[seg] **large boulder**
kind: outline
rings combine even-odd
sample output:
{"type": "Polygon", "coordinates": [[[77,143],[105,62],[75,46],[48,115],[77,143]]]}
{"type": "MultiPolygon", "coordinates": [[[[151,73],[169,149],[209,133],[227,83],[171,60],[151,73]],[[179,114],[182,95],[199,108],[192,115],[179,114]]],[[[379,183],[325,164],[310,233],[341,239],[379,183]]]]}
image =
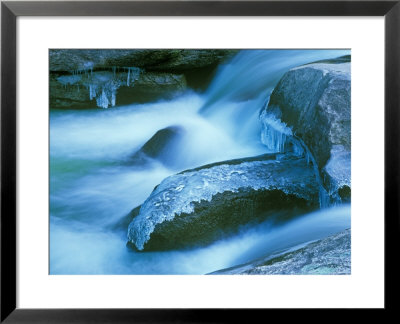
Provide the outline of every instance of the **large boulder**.
{"type": "Polygon", "coordinates": [[[323,185],[329,194],[331,202],[350,201],[351,175],[351,93],[350,62],[336,61],[331,62],[323,62],[310,64],[292,69],[283,76],[273,91],[268,104],[262,112],[261,119],[263,125],[264,141],[270,148],[280,152],[287,150],[289,144],[297,143],[310,154],[320,174],[323,185]]]}
{"type": "Polygon", "coordinates": [[[288,218],[318,208],[318,186],[312,166],[303,158],[272,154],[251,158],[221,162],[182,172],[164,179],[154,190],[134,217],[128,228],[128,237],[130,244],[138,250],[162,250],[182,248],[205,245],[237,231],[242,225],[251,223],[255,224],[269,218],[288,218]]]}
{"type": "Polygon", "coordinates": [[[351,274],[351,232],[348,228],[347,230],[309,244],[303,247],[290,252],[282,253],[278,255],[269,256],[241,265],[211,273],[212,274],[233,275],[231,274],[254,275],[282,275],[286,274],[301,275],[340,275],[351,274]]]}

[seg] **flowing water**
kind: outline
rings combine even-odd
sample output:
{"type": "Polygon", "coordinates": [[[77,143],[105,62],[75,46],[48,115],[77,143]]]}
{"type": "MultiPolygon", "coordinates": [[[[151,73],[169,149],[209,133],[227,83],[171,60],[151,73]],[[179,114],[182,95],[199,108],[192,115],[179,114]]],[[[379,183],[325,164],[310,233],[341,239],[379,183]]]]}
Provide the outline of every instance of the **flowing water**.
{"type": "Polygon", "coordinates": [[[142,204],[156,185],[169,175],[209,163],[237,158],[253,156],[269,152],[261,142],[261,125],[258,117],[260,110],[268,100],[271,91],[285,71],[301,64],[350,54],[345,50],[243,50],[227,64],[220,66],[207,91],[203,93],[188,91],[184,94],[171,100],[144,104],[136,104],[106,109],[68,110],[50,110],[50,274],[203,274],[239,264],[260,256],[324,237],[350,227],[350,206],[317,212],[278,226],[268,222],[253,228],[244,227],[238,235],[199,249],[180,251],[141,253],[126,248],[126,231],[114,226],[134,208],[142,204]],[[183,140],[175,147],[168,151],[167,164],[153,160],[142,165],[131,166],[128,162],[130,157],[159,130],[169,126],[179,126],[186,131],[183,140]]]}

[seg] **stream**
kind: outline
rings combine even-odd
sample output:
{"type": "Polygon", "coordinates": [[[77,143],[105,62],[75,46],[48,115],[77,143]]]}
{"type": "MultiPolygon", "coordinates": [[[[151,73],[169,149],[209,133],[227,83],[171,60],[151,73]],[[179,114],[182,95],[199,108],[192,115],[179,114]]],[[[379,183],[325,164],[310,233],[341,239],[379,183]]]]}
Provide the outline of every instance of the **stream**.
{"type": "Polygon", "coordinates": [[[60,110],[50,109],[50,274],[205,274],[247,262],[262,256],[326,237],[350,227],[350,206],[333,207],[317,211],[280,224],[267,221],[254,227],[243,227],[237,235],[221,240],[202,248],[161,252],[135,252],[127,247],[127,231],[115,226],[134,208],[142,204],[152,191],[164,178],[182,171],[215,162],[258,155],[271,152],[261,141],[260,109],[268,102],[270,93],[283,74],[291,68],[302,64],[349,54],[348,50],[245,50],[239,52],[229,63],[219,66],[214,77],[206,91],[200,92],[189,90],[176,98],[141,104],[133,104],[105,109],[60,110]],[[170,163],[162,163],[156,160],[147,161],[141,165],[130,165],[130,158],[159,130],[171,126],[178,126],[185,130],[185,137],[163,157],[170,163]]]}

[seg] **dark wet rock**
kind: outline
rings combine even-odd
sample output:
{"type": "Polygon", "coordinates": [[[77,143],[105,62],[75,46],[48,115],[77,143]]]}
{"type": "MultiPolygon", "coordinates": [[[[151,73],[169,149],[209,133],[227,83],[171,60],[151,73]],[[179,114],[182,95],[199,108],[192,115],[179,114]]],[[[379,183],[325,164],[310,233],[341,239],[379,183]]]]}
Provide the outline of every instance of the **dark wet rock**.
{"type": "Polygon", "coordinates": [[[221,270],[211,273],[216,275],[220,274],[224,275],[228,274],[257,275],[283,275],[287,274],[300,275],[342,275],[351,274],[351,231],[349,229],[344,231],[330,236],[289,252],[284,252],[278,255],[272,255],[241,265],[221,270]]]}
{"type": "Polygon", "coordinates": [[[142,152],[151,157],[156,157],[161,155],[168,147],[171,142],[181,138],[183,132],[184,132],[183,128],[176,126],[171,126],[158,131],[148,142],[147,141],[141,149],[142,152]]]}
{"type": "Polygon", "coordinates": [[[175,54],[172,59],[160,61],[147,69],[159,71],[172,71],[174,72],[194,69],[201,68],[215,64],[227,59],[231,57],[238,52],[235,50],[221,49],[211,50],[191,50],[185,49],[174,52],[175,54]]]}
{"type": "MultiPolygon", "coordinates": [[[[271,95],[269,103],[261,115],[265,132],[270,136],[274,132],[282,133],[285,138],[295,137],[304,143],[315,160],[324,186],[333,200],[341,200],[337,190],[344,186],[351,188],[351,96],[350,63],[337,62],[336,64],[318,63],[311,64],[292,69],[283,76],[275,88],[271,95]]],[[[284,150],[285,139],[281,139],[279,149],[284,150]]]]}
{"type": "Polygon", "coordinates": [[[303,158],[276,159],[276,155],[271,155],[267,157],[262,156],[249,161],[243,161],[235,160],[222,162],[183,172],[166,178],[157,186],[149,197],[142,205],[139,213],[129,225],[128,236],[130,243],[139,250],[163,250],[203,246],[223,237],[235,233],[243,224],[256,224],[274,216],[283,219],[290,218],[314,209],[318,208],[318,186],[312,166],[303,158]]]}
{"type": "Polygon", "coordinates": [[[340,197],[343,202],[347,203],[351,202],[351,188],[349,186],[345,185],[338,189],[338,193],[340,197]]]}
{"type": "Polygon", "coordinates": [[[139,74],[141,75],[136,81],[136,82],[129,87],[121,87],[118,93],[118,105],[121,105],[133,103],[144,103],[153,101],[171,99],[183,93],[187,88],[187,82],[185,76],[182,74],[177,74],[158,72],[147,72],[139,74]]]}
{"type": "Polygon", "coordinates": [[[156,159],[163,163],[167,165],[171,164],[173,159],[170,158],[169,153],[178,145],[183,138],[185,131],[182,127],[178,126],[172,126],[165,128],[158,131],[130,158],[131,162],[135,164],[141,164],[145,163],[148,158],[156,159]]]}

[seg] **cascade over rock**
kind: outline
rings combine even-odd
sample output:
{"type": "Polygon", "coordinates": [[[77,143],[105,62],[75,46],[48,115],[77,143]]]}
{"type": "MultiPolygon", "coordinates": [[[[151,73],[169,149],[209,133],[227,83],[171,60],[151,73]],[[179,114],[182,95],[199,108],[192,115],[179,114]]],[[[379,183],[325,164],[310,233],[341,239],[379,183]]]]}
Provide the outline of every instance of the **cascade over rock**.
{"type": "Polygon", "coordinates": [[[287,218],[318,208],[318,186],[312,166],[303,158],[277,154],[271,154],[257,157],[237,160],[225,161],[182,172],[164,179],[154,190],[141,207],[139,212],[130,223],[128,230],[128,238],[131,244],[138,250],[164,250],[206,245],[224,236],[236,232],[242,225],[260,222],[270,217],[287,218]]]}
{"type": "Polygon", "coordinates": [[[351,98],[350,64],[342,59],[309,64],[292,69],[283,76],[273,91],[268,104],[262,112],[260,116],[263,126],[263,135],[264,143],[274,151],[285,152],[287,144],[301,143],[312,156],[322,180],[322,184],[329,194],[331,202],[346,202],[350,201],[351,181],[351,98]]]}

